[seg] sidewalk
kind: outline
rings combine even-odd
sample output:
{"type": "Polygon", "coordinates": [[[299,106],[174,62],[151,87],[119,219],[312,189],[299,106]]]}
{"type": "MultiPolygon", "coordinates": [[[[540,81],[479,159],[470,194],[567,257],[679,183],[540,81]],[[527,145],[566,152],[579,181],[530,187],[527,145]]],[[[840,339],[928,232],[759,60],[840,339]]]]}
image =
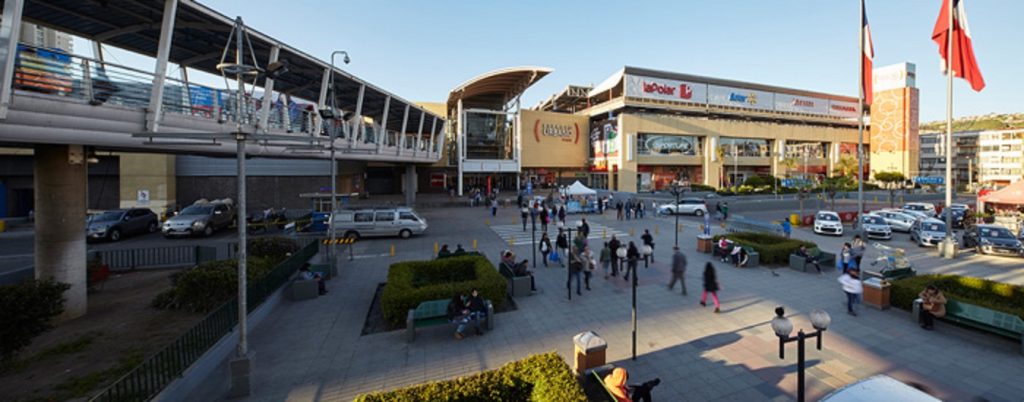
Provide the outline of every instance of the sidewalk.
{"type": "MultiPolygon", "coordinates": [[[[387,266],[394,261],[431,258],[433,242],[470,244],[475,237],[481,250],[492,256],[508,246],[483,223],[484,211],[441,209],[421,211],[431,223],[430,235],[409,240],[385,239],[360,242],[356,253],[370,256],[387,252],[392,243],[397,246],[397,257],[373,257],[342,262],[341,276],[327,283],[331,294],[312,301],[283,303],[255,333],[250,342],[254,355],[255,390],[249,401],[350,401],[358,394],[469,374],[498,367],[532,353],[555,350],[571,362],[573,334],[592,329],[608,341],[608,361],[626,367],[637,381],[659,376],[664,382],[653,392],[658,400],[686,401],[789,400],[796,396],[795,346],[789,345],[785,360],[779,360],[777,339],[768,325],[776,306],[784,306],[798,328],[811,328],[805,314],[814,308],[825,308],[834,320],[825,336],[823,351],[808,349],[807,392],[811,401],[841,386],[880,373],[923,384],[944,400],[966,400],[979,395],[989,400],[1017,400],[1024,391],[1019,343],[939,323],[935,332],[921,331],[908,313],[900,310],[879,311],[862,308],[860,317],[847,316],[836,278],[779,270],[781,277],[772,277],[767,269],[738,269],[716,264],[723,289],[721,315],[698,305],[701,270],[709,255],[695,253],[694,225],[688,223],[679,240],[689,259],[687,297],[665,289],[673,234],[668,220],[617,221],[600,216],[587,219],[624,231],[658,226],[656,263],[647,269],[639,267],[637,361],[630,360],[630,286],[620,278],[604,279],[599,275],[592,280],[592,290],[567,301],[564,269],[538,267],[536,277],[542,292],[517,301],[518,311],[496,314],[494,331],[456,342],[449,329],[438,327],[419,330],[415,343],[405,343],[402,331],[359,336],[377,283],[385,281],[387,266]]],[[[227,390],[226,365],[191,396],[196,399],[223,398],[227,390]]],[[[530,258],[530,245],[514,248],[522,258],[530,258]]],[[[499,219],[512,220],[513,214],[499,212],[499,219]]]]}

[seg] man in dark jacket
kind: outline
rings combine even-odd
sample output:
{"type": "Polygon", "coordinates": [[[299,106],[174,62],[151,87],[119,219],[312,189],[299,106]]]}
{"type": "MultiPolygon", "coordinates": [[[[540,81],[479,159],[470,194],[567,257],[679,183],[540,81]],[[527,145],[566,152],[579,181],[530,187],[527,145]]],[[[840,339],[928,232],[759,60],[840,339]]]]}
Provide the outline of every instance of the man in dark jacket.
{"type": "Polygon", "coordinates": [[[611,276],[617,276],[619,268],[619,258],[617,254],[617,250],[621,247],[620,241],[612,234],[611,240],[607,243],[611,253],[611,276]]]}
{"type": "Polygon", "coordinates": [[[559,255],[559,260],[562,267],[565,267],[569,242],[566,232],[560,229],[556,239],[556,243],[557,251],[559,255]]]}
{"type": "Polygon", "coordinates": [[[687,265],[687,260],[684,254],[680,250],[678,246],[673,247],[672,272],[672,278],[668,288],[671,291],[674,287],[674,285],[678,280],[681,284],[683,296],[687,295],[687,291],[684,277],[687,265]]]}
{"type": "Polygon", "coordinates": [[[649,230],[645,229],[644,233],[641,237],[643,244],[647,246],[651,247],[652,252],[649,257],[650,262],[654,262],[654,253],[653,255],[654,245],[653,237],[650,233],[649,230]]]}
{"type": "Polygon", "coordinates": [[[480,326],[481,321],[487,314],[487,308],[485,302],[479,294],[478,290],[474,288],[467,300],[466,306],[470,313],[470,318],[475,322],[476,332],[477,335],[482,335],[481,324],[480,326]]]}
{"type": "MultiPolygon", "coordinates": [[[[464,295],[460,294],[455,294],[447,306],[447,317],[450,322],[459,324],[453,337],[460,340],[464,338],[465,327],[469,320],[470,311],[464,302],[464,295]]],[[[479,328],[476,329],[479,333],[479,328]]]]}

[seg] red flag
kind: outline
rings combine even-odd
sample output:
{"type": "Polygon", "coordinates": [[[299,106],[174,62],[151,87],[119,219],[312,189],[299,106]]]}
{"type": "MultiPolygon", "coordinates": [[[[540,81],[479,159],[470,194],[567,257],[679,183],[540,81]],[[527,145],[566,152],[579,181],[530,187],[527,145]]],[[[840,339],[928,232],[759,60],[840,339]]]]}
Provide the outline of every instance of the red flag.
{"type": "Polygon", "coordinates": [[[949,0],[944,0],[931,37],[938,45],[940,54],[943,60],[943,72],[947,70],[946,66],[951,66],[955,77],[959,77],[967,80],[975,91],[981,91],[985,86],[984,80],[975,59],[964,6],[962,0],[953,0],[953,26],[949,27],[949,0]],[[952,53],[950,57],[948,46],[948,35],[952,30],[952,53]]]}
{"type": "Polygon", "coordinates": [[[870,30],[864,6],[864,0],[862,0],[862,35],[863,40],[862,47],[863,52],[862,57],[862,79],[865,104],[872,104],[873,87],[872,85],[873,73],[873,45],[871,37],[870,30]]]}

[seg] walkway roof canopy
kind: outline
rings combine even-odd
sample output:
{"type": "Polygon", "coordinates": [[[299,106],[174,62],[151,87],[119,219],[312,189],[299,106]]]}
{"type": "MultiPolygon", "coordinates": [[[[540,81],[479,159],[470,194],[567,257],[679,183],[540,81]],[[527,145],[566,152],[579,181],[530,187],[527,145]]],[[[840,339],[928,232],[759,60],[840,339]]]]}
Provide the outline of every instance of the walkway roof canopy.
{"type": "Polygon", "coordinates": [[[475,77],[461,84],[450,92],[447,103],[449,111],[456,107],[459,100],[462,100],[464,108],[478,108],[494,110],[502,110],[506,104],[521,95],[525,90],[545,76],[553,71],[549,68],[528,66],[498,69],[475,77]]]}
{"type": "MultiPolygon", "coordinates": [[[[159,42],[165,0],[26,0],[23,15],[24,20],[131,51],[155,57],[159,42]]],[[[220,76],[217,67],[235,20],[192,0],[179,0],[169,62],[220,76]]],[[[324,71],[330,67],[329,63],[314,57],[269,36],[247,27],[257,61],[264,67],[268,63],[271,50],[275,45],[280,47],[279,59],[289,61],[289,71],[275,80],[275,91],[314,102],[318,101],[324,71]]],[[[409,127],[418,127],[421,109],[416,105],[335,67],[334,76],[338,108],[350,111],[355,110],[360,86],[366,84],[362,109],[362,115],[380,118],[386,98],[390,96],[389,128],[401,125],[405,105],[410,105],[409,127]]],[[[430,127],[432,118],[442,118],[426,111],[426,127],[430,127]]]]}

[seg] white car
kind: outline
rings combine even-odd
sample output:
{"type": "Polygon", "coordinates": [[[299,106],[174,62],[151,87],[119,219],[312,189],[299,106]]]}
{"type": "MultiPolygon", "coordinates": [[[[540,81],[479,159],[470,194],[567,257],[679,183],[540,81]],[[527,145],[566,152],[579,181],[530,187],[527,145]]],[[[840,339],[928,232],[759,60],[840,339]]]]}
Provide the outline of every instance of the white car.
{"type": "Polygon", "coordinates": [[[818,211],[815,215],[813,231],[818,234],[831,234],[839,236],[843,235],[843,226],[839,214],[833,211],[818,211]]]}
{"type": "Polygon", "coordinates": [[[903,205],[902,208],[904,210],[908,210],[920,212],[925,214],[929,217],[936,217],[936,209],[935,205],[931,203],[915,202],[911,202],[903,205]]]}
{"type": "Polygon", "coordinates": [[[902,209],[898,211],[916,218],[914,219],[925,219],[934,218],[934,216],[931,216],[926,213],[922,211],[903,209],[902,209]]]}
{"type": "Polygon", "coordinates": [[[950,204],[949,208],[955,210],[961,210],[965,211],[970,209],[970,206],[966,204],[958,203],[954,203],[950,204]]]}
{"type": "Polygon", "coordinates": [[[865,235],[869,238],[883,239],[888,240],[892,238],[892,227],[888,224],[884,218],[879,215],[867,214],[862,217],[862,224],[865,235]]]}
{"type": "Polygon", "coordinates": [[[699,198],[684,198],[679,200],[679,204],[671,203],[658,206],[658,213],[663,215],[684,214],[691,214],[697,216],[702,216],[707,213],[707,207],[705,201],[699,198]]]}
{"type": "Polygon", "coordinates": [[[898,210],[882,210],[873,212],[874,215],[880,216],[884,221],[890,225],[892,231],[909,232],[913,224],[918,218],[918,216],[911,215],[898,210]]]}

